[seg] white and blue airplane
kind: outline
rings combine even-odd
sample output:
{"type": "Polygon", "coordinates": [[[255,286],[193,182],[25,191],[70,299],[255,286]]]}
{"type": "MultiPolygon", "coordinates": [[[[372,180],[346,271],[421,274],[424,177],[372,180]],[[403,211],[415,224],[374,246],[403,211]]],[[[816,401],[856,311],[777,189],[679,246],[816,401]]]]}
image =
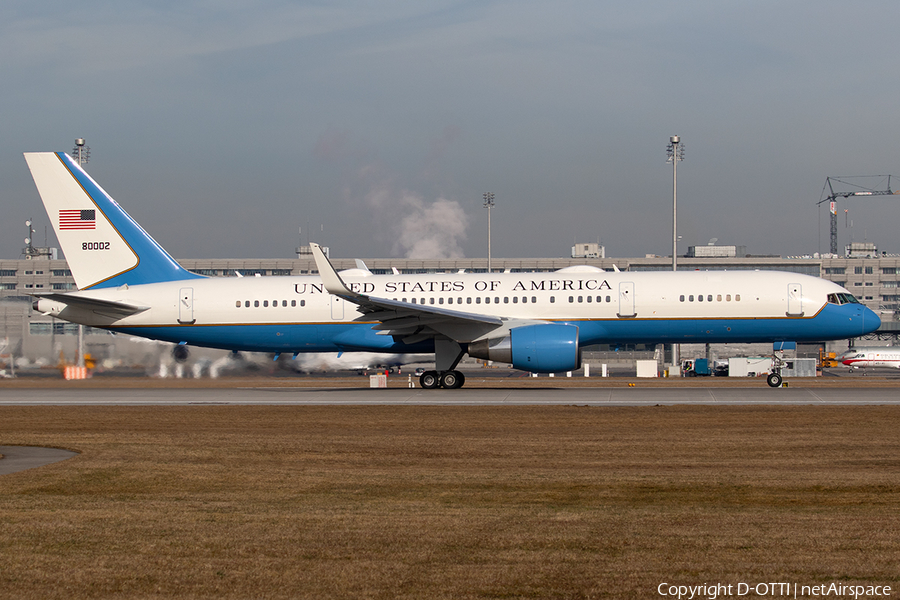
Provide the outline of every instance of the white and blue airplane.
{"type": "MultiPolygon", "coordinates": [[[[878,329],[881,320],[845,289],[827,280],[786,272],[738,271],[650,272],[607,272],[592,266],[572,267],[549,273],[465,273],[373,275],[363,268],[337,272],[319,247],[311,244],[319,275],[230,278],[208,278],[185,270],[148,234],[65,152],[24,154],[79,291],[38,295],[33,305],[39,312],[73,322],[177,344],[176,351],[186,355],[186,345],[274,353],[336,352],[435,353],[435,368],[420,377],[422,388],[459,388],[465,377],[455,368],[465,354],[532,372],[564,372],[580,368],[582,347],[592,344],[810,342],[859,337],[878,329]]],[[[778,371],[768,381],[774,388],[782,383],[778,371]]]]}

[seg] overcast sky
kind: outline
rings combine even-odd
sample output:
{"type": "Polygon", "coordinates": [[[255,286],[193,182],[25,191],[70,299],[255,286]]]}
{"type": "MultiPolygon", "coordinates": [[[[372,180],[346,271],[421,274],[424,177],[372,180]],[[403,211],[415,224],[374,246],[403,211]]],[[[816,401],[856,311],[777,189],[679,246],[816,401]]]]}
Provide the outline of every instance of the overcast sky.
{"type": "MultiPolygon", "coordinates": [[[[0,207],[0,258],[18,258],[26,232],[23,221],[33,216],[41,245],[48,222],[21,152],[70,150],[81,135],[92,149],[87,171],[176,258],[292,257],[301,234],[330,247],[333,257],[476,257],[486,255],[487,223],[481,193],[494,191],[493,257],[567,257],[574,240],[602,242],[610,257],[671,253],[672,171],[665,158],[669,135],[681,135],[687,156],[678,169],[679,254],[714,237],[757,254],[797,255],[828,250],[828,213],[816,208],[827,176],[898,174],[900,180],[899,6],[895,0],[778,2],[683,1],[679,2],[533,1],[238,1],[8,0],[0,4],[0,207]]],[[[900,253],[900,196],[847,200],[840,205],[839,243],[869,240],[888,253],[900,253]]]]}

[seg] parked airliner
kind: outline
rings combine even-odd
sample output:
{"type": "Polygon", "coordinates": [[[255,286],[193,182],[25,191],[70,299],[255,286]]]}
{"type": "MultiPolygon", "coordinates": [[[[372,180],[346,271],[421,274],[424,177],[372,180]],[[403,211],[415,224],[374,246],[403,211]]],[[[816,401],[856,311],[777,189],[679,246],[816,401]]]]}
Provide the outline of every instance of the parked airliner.
{"type": "MultiPolygon", "coordinates": [[[[880,318],[839,285],[818,278],[785,272],[736,271],[656,272],[607,272],[594,267],[572,267],[549,273],[466,273],[374,275],[362,268],[338,273],[318,246],[311,244],[319,276],[209,278],[185,270],[148,234],[66,153],[28,153],[24,154],[79,291],[39,295],[34,304],[38,311],[61,319],[123,333],[176,343],[184,355],[187,345],[273,353],[336,352],[434,353],[436,368],[420,376],[422,388],[459,388],[465,377],[456,368],[463,355],[506,363],[528,372],[562,372],[580,368],[582,347],[591,344],[805,342],[859,337],[879,328],[880,318]]],[[[774,386],[782,384],[777,371],[768,382],[774,386]]]]}
{"type": "Polygon", "coordinates": [[[841,355],[838,359],[844,365],[854,368],[900,368],[900,347],[863,347],[851,348],[841,355]]]}

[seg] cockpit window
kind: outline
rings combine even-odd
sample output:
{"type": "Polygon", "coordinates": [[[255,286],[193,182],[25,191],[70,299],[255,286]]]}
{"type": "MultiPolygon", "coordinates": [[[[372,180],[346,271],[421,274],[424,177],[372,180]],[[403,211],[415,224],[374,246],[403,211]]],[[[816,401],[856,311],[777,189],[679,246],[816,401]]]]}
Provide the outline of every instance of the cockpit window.
{"type": "Polygon", "coordinates": [[[852,294],[846,293],[831,293],[833,294],[828,294],[827,299],[829,303],[841,305],[842,304],[861,304],[852,294]]]}

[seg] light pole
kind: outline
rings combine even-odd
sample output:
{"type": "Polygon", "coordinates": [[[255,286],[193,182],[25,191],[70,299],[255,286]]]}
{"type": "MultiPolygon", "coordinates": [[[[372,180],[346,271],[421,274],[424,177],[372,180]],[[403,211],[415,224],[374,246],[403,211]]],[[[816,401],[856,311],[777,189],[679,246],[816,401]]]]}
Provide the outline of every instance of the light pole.
{"type": "MultiPolygon", "coordinates": [[[[677,163],[684,159],[684,147],[680,140],[680,136],[670,136],[670,142],[667,147],[667,162],[671,162],[673,166],[673,237],[672,266],[673,272],[677,272],[677,242],[678,238],[677,231],[677,163]]],[[[678,369],[678,376],[682,375],[679,356],[679,347],[677,343],[672,343],[672,366],[678,369]]]]}
{"type": "Polygon", "coordinates": [[[84,138],[77,138],[75,141],[76,146],[73,148],[72,157],[82,166],[88,162],[90,157],[90,147],[85,144],[84,138]]]}
{"type": "MultiPolygon", "coordinates": [[[[81,167],[89,161],[90,153],[90,147],[85,144],[84,138],[76,138],[74,147],[72,152],[72,156],[78,163],[81,167]]],[[[84,325],[78,324],[78,346],[77,367],[85,367],[84,344],[84,325]]]]}
{"type": "Polygon", "coordinates": [[[483,194],[484,205],[483,206],[488,209],[488,251],[487,255],[488,259],[487,264],[487,272],[491,274],[491,210],[494,206],[494,198],[495,196],[493,192],[487,192],[483,194]]]}
{"type": "Polygon", "coordinates": [[[677,270],[677,167],[677,163],[684,159],[684,147],[680,140],[680,136],[671,136],[669,145],[667,147],[667,162],[671,162],[673,166],[673,240],[672,263],[673,272],[677,270]]]}

